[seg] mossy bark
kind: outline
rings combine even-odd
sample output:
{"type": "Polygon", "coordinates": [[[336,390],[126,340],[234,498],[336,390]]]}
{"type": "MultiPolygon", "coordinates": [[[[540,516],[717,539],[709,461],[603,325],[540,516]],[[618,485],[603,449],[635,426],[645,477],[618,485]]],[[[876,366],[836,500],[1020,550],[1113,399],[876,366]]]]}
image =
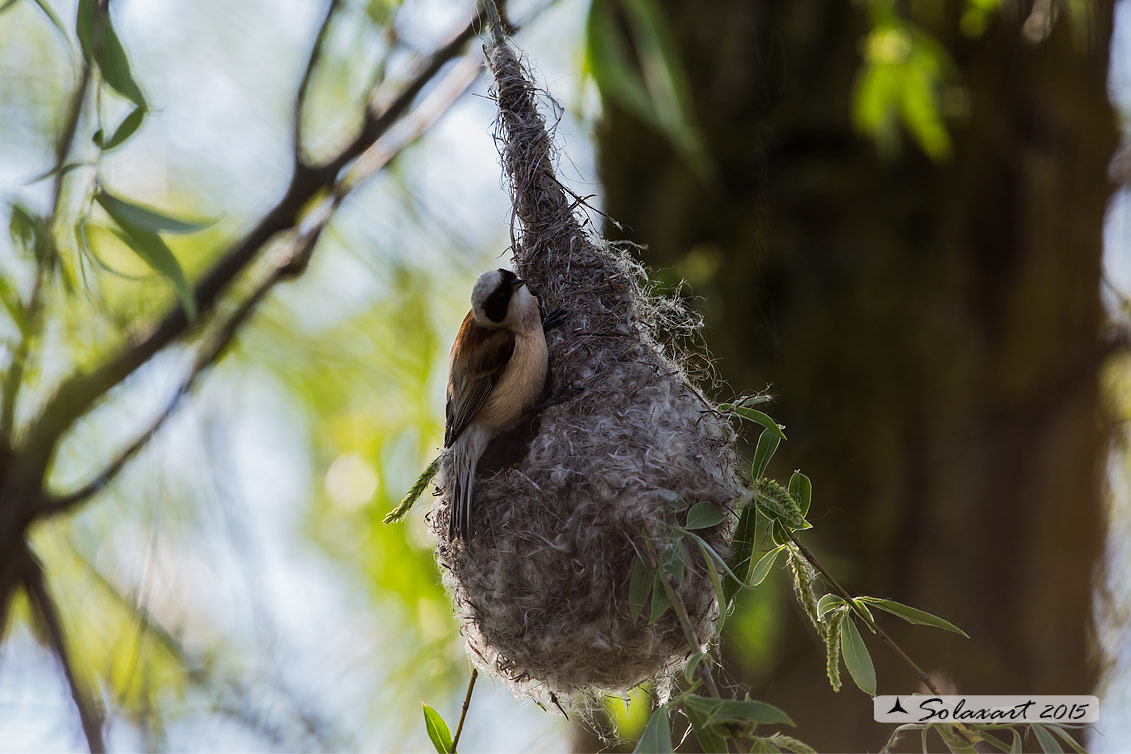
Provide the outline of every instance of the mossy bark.
{"type": "MultiPolygon", "coordinates": [[[[894,598],[939,614],[968,630],[971,640],[887,621],[897,639],[942,683],[969,693],[1090,693],[1098,681],[1091,604],[1103,550],[1102,487],[1108,441],[1096,373],[1106,353],[1100,304],[1102,229],[1117,128],[1106,90],[1112,4],[1097,2],[1090,32],[1062,13],[1047,39],[1034,45],[1019,32],[1026,15],[1010,4],[976,40],[958,33],[962,3],[910,3],[920,23],[945,45],[957,64],[959,113],[948,119],[954,150],[948,162],[932,163],[905,139],[901,155],[886,161],[851,126],[851,97],[867,20],[857,6],[823,0],[680,2],[663,0],[689,71],[696,114],[719,172],[716,183],[704,186],[662,139],[611,102],[598,131],[600,177],[606,187],[607,209],[633,240],[648,245],[647,263],[690,277],[696,295],[705,297],[709,341],[723,376],[737,393],[773,385],[772,415],[788,425],[790,438],[770,470],[783,478],[798,465],[814,479],[814,545],[852,590],[894,598]]],[[[730,673],[795,716],[800,737],[822,750],[877,750],[889,729],[871,722],[870,702],[853,688],[835,696],[822,682],[824,657],[800,614],[765,618],[752,594],[726,640],[730,673]]],[[[917,682],[881,645],[872,643],[881,693],[912,692],[917,682]]]]}

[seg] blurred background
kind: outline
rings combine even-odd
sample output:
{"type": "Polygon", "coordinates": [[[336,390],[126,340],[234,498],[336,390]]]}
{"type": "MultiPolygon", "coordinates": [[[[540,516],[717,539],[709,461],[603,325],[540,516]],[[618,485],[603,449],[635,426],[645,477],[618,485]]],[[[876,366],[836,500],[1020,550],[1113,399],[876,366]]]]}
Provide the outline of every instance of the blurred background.
{"type": "MultiPolygon", "coordinates": [[[[708,389],[719,400],[768,388],[790,437],[770,469],[778,478],[801,466],[815,483],[812,546],[851,589],[912,604],[956,622],[972,639],[895,624],[890,630],[937,680],[964,693],[1099,693],[1105,703],[1093,751],[1131,749],[1131,469],[1126,451],[1131,403],[1129,154],[1121,147],[1131,109],[1131,16],[1126,2],[955,0],[760,1],[548,0],[507,5],[539,85],[553,93],[562,182],[622,225],[597,223],[610,237],[634,240],[658,284],[702,310],[719,380],[708,389]]],[[[493,109],[482,74],[462,96],[445,97],[436,80],[480,58],[475,38],[420,94],[435,97],[434,119],[407,128],[414,140],[340,204],[301,277],[278,284],[182,406],[112,483],[69,513],[36,523],[27,533],[60,613],[75,672],[103,706],[111,751],[429,750],[420,702],[456,721],[469,667],[432,555],[423,502],[398,526],[381,523],[441,445],[447,353],[478,273],[506,263],[511,213],[492,135],[493,109]]],[[[149,108],[137,132],[112,150],[93,143],[133,111],[128,96],[97,86],[82,108],[59,203],[53,194],[56,143],[80,74],[75,2],[18,0],[0,6],[0,210],[14,231],[1,239],[0,365],[10,372],[28,338],[13,440],[33,434],[39,408],[68,373],[98,365],[178,305],[174,285],[123,242],[89,198],[94,185],[180,216],[215,220],[200,232],[165,237],[188,279],[196,280],[285,193],[293,165],[294,100],[327,5],[313,0],[112,0],[109,14],[149,108]],[[43,283],[42,326],[28,337],[22,317],[39,273],[17,216],[48,216],[54,205],[58,262],[43,283]]],[[[471,3],[451,0],[342,0],[326,30],[301,116],[305,154],[326,160],[356,135],[370,88],[385,96],[411,77],[412,67],[472,18],[471,3]]],[[[723,636],[724,677],[794,716],[797,736],[822,750],[878,750],[887,736],[863,694],[828,689],[822,648],[780,577],[744,595],[723,636]]],[[[15,595],[0,652],[0,751],[72,751],[87,746],[66,680],[23,595],[15,595]]],[[[49,472],[51,490],[78,488],[161,412],[193,360],[193,332],[148,360],[66,433],[49,472]]],[[[590,733],[481,678],[461,751],[572,751],[602,747],[590,733]]],[[[646,696],[607,709],[630,751],[648,713],[646,696]]],[[[880,693],[911,693],[917,680],[877,646],[880,693]]]]}

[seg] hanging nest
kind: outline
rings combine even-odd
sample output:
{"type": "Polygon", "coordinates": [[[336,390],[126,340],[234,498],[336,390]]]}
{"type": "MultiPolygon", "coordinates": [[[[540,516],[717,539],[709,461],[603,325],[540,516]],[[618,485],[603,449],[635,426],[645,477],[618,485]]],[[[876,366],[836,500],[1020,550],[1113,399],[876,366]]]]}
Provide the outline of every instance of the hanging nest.
{"type": "Polygon", "coordinates": [[[677,589],[699,643],[712,637],[719,610],[706,564],[697,546],[672,535],[670,525],[683,522],[685,506],[709,500],[725,512],[722,523],[698,532],[724,559],[736,522],[734,503],[742,494],[732,427],[688,380],[684,361],[659,345],[674,333],[693,334],[700,324],[674,301],[651,295],[644,271],[627,250],[606,244],[587,231],[575,201],[554,177],[554,145],[536,106],[537,92],[512,49],[504,43],[486,49],[499,110],[496,128],[518,228],[513,247],[515,268],[540,298],[544,310],[565,309],[565,324],[547,334],[550,358],[549,402],[529,424],[519,428],[519,451],[505,448],[509,438],[498,438],[481,460],[474,492],[471,541],[447,541],[449,503],[446,493],[438,498],[428,519],[440,542],[435,553],[471,652],[479,662],[512,682],[519,693],[574,696],[595,691],[621,691],[670,672],[693,651],[673,610],[650,624],[648,607],[634,619],[629,604],[629,583],[635,560],[651,548],[666,558],[663,548],[681,547],[686,570],[677,589]]]}

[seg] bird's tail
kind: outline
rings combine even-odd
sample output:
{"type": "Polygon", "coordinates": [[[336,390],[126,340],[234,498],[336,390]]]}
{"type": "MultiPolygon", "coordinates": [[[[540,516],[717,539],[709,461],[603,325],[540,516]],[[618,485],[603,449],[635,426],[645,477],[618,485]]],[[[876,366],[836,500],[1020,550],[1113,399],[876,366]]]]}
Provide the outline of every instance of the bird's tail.
{"type": "Polygon", "coordinates": [[[450,486],[449,542],[460,537],[466,543],[470,541],[471,529],[471,508],[475,477],[478,461],[487,440],[477,426],[468,427],[453,446],[453,479],[450,486]]]}

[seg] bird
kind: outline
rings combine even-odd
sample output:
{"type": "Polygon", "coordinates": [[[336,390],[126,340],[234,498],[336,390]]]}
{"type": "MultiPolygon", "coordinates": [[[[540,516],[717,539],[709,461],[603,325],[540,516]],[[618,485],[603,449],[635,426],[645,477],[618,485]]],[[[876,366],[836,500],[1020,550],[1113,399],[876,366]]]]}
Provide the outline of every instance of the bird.
{"type": "Polygon", "coordinates": [[[449,542],[460,538],[466,543],[470,541],[472,495],[478,462],[491,439],[513,427],[534,405],[544,387],[548,366],[548,352],[539,300],[513,271],[500,268],[481,274],[472,288],[470,310],[461,324],[450,353],[444,446],[451,455],[449,542]]]}

